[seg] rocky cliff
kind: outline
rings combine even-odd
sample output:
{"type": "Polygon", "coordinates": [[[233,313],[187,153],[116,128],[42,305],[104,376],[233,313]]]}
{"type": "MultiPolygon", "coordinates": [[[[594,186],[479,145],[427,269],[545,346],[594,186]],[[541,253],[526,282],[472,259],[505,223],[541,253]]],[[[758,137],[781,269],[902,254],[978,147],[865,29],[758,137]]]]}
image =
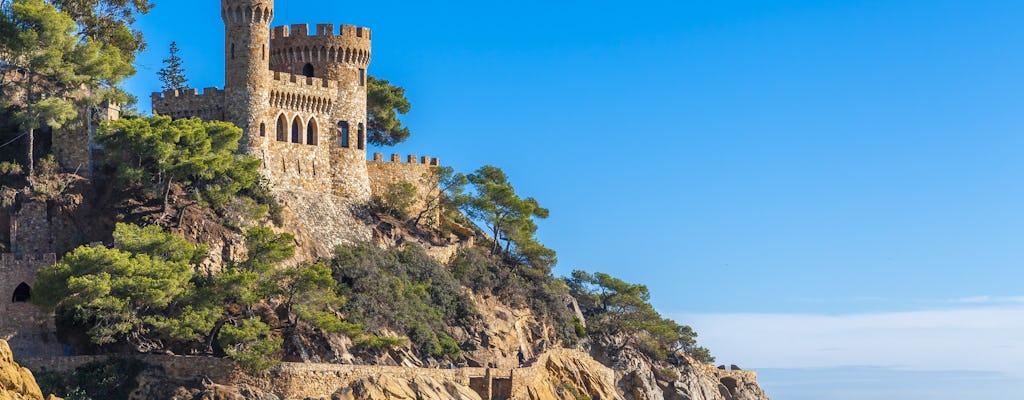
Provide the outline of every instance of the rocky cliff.
{"type": "Polygon", "coordinates": [[[769,400],[768,396],[758,384],[755,371],[748,371],[719,369],[709,364],[699,362],[681,352],[674,355],[669,362],[654,362],[640,353],[630,348],[603,352],[599,357],[603,363],[610,366],[615,372],[617,388],[624,399],[629,400],[769,400]]]}
{"type": "Polygon", "coordinates": [[[52,395],[44,397],[31,371],[15,363],[12,352],[7,342],[0,338],[0,400],[60,400],[52,395]]]}

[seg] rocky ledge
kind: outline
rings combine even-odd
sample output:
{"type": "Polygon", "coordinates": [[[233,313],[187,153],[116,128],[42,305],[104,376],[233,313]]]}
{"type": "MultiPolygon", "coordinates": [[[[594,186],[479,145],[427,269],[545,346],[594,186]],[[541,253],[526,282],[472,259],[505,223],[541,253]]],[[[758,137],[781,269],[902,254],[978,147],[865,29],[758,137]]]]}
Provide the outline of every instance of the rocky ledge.
{"type": "Polygon", "coordinates": [[[61,400],[53,395],[44,397],[31,371],[26,368],[22,367],[15,362],[11,349],[5,340],[0,339],[0,400],[61,400]]]}

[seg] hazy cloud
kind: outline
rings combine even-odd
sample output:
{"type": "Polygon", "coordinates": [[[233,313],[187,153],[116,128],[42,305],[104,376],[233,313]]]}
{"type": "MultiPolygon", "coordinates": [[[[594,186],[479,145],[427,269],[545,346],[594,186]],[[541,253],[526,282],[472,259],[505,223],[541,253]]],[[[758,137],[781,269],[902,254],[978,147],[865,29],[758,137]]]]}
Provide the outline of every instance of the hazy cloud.
{"type": "MultiPolygon", "coordinates": [[[[674,314],[678,320],[694,327],[700,335],[699,343],[710,348],[721,364],[733,363],[754,368],[826,368],[852,366],[866,366],[925,371],[988,371],[1024,377],[1024,307],[1014,306],[959,308],[939,310],[839,315],[725,313],[709,314],[674,314]]],[[[979,298],[969,304],[989,304],[993,298],[979,298]]]]}

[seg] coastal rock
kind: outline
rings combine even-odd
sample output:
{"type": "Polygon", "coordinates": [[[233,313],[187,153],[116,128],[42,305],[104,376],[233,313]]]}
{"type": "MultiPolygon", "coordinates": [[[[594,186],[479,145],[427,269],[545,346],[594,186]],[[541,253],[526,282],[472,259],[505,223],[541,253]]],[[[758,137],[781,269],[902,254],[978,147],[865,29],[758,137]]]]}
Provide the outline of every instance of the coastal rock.
{"type": "Polygon", "coordinates": [[[419,377],[409,380],[386,375],[379,375],[359,380],[348,387],[339,390],[332,395],[331,400],[446,400],[481,400],[480,396],[469,387],[449,382],[445,382],[430,376],[419,377]]]}
{"type": "Polygon", "coordinates": [[[44,397],[31,371],[15,363],[13,355],[8,343],[4,340],[0,340],[0,400],[58,400],[60,399],[52,395],[44,397]]]}
{"type": "Polygon", "coordinates": [[[756,371],[726,370],[695,360],[681,352],[674,355],[675,364],[655,363],[639,352],[627,347],[612,354],[603,354],[604,361],[615,370],[617,385],[625,400],[769,400],[762,388],[756,383],[756,371]]]}

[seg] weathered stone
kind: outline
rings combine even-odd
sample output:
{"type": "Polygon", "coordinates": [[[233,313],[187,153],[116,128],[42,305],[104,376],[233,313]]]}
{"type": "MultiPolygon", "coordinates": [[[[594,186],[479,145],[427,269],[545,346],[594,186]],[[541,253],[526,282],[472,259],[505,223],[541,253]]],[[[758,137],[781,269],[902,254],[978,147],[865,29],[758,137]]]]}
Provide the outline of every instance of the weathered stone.
{"type": "Polygon", "coordinates": [[[15,362],[11,349],[6,341],[0,339],[0,400],[60,400],[52,395],[44,397],[31,372],[26,368],[22,367],[15,362]]]}

